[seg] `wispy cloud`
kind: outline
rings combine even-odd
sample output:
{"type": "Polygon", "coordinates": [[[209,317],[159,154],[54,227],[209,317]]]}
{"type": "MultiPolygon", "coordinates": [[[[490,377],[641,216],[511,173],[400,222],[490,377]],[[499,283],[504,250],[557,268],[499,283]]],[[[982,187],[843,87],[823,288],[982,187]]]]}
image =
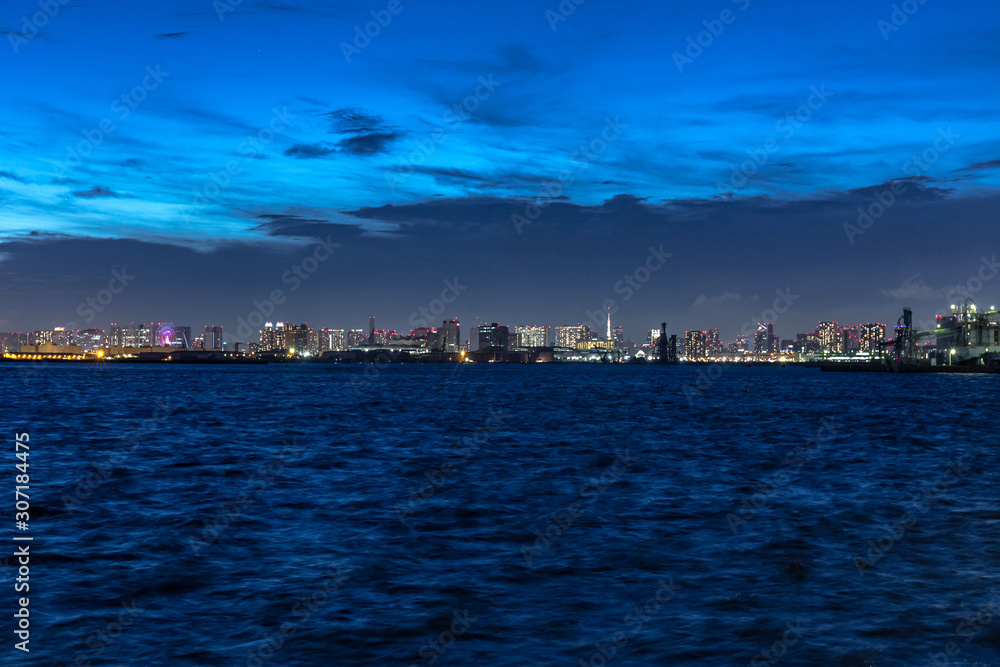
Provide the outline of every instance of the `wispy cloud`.
{"type": "Polygon", "coordinates": [[[118,195],[108,188],[100,186],[96,186],[91,189],[86,191],[78,191],[73,193],[73,195],[79,198],[95,198],[114,197],[118,197],[118,195]]]}
{"type": "Polygon", "coordinates": [[[335,149],[325,144],[318,143],[314,144],[296,144],[285,151],[284,155],[300,159],[312,159],[321,158],[336,152],[335,149]]]}

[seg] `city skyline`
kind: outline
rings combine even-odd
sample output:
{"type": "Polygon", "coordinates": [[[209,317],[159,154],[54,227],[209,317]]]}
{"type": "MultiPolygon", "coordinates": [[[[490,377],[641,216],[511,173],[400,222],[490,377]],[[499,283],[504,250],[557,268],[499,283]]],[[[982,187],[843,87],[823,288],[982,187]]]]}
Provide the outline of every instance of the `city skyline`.
{"type": "MultiPolygon", "coordinates": [[[[435,344],[446,352],[495,346],[510,347],[574,347],[582,341],[611,341],[614,348],[655,346],[660,333],[660,328],[648,329],[645,338],[626,336],[621,325],[612,325],[609,315],[606,330],[583,324],[529,324],[477,323],[468,327],[464,337],[461,322],[456,319],[443,320],[440,326],[417,327],[409,330],[377,329],[376,317],[370,316],[369,329],[308,326],[308,322],[269,321],[247,338],[225,336],[223,326],[205,325],[203,334],[196,335],[190,326],[164,322],[110,324],[106,330],[96,327],[77,329],[62,327],[22,332],[0,332],[0,341],[6,347],[8,337],[16,337],[24,344],[36,345],[43,342],[66,345],[89,339],[92,347],[162,347],[199,348],[221,350],[248,343],[260,346],[261,351],[296,348],[313,352],[361,347],[392,346],[402,340],[425,338],[430,334],[444,337],[435,344]],[[286,344],[288,340],[299,340],[303,342],[286,344]]],[[[861,351],[868,352],[876,347],[874,341],[884,341],[892,328],[883,323],[840,324],[834,321],[819,321],[813,330],[778,336],[772,323],[757,322],[752,333],[741,332],[730,338],[722,336],[717,328],[702,330],[684,330],[678,336],[680,344],[696,356],[714,352],[743,350],[758,353],[778,353],[792,343],[800,344],[814,340],[817,348],[838,352],[850,347],[849,340],[861,343],[861,351]]]]}
{"type": "Polygon", "coordinates": [[[884,321],[908,305],[918,314],[945,311],[957,286],[991,306],[999,267],[992,247],[967,240],[990,237],[1000,203],[1000,147],[993,118],[1000,94],[989,82],[1000,45],[989,27],[1000,12],[995,4],[912,4],[913,13],[863,1],[796,7],[796,21],[829,28],[806,38],[789,28],[786,8],[745,0],[690,6],[547,6],[520,1],[497,7],[445,2],[432,11],[400,2],[397,12],[360,4],[180,1],[168,7],[57,6],[50,17],[30,3],[6,20],[8,139],[0,150],[0,329],[34,329],[82,319],[77,307],[113,285],[121,290],[95,315],[108,322],[147,312],[173,321],[214,322],[232,331],[277,289],[283,291],[273,319],[361,322],[374,310],[401,314],[398,329],[457,282],[446,316],[499,320],[587,322],[611,300],[616,321],[632,332],[663,320],[686,328],[738,329],[766,309],[780,289],[800,296],[779,325],[803,331],[818,313],[835,320],[884,321]]]}

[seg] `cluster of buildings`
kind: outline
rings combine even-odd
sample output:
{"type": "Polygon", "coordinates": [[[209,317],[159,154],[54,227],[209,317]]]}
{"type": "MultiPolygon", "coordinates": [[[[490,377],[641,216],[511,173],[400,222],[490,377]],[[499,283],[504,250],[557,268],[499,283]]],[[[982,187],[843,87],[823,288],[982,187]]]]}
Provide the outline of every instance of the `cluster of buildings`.
{"type": "MultiPolygon", "coordinates": [[[[257,341],[227,343],[221,326],[210,325],[195,333],[192,328],[167,322],[122,325],[113,323],[107,332],[96,328],[74,331],[59,326],[51,330],[22,333],[0,333],[0,347],[5,355],[54,354],[116,356],[131,356],[140,352],[168,353],[177,349],[226,352],[253,357],[264,355],[320,357],[327,353],[353,350],[396,349],[414,354],[435,353],[452,355],[484,351],[502,353],[532,350],[551,350],[554,360],[620,360],[656,358],[661,329],[650,329],[645,341],[637,344],[625,338],[622,326],[611,326],[610,314],[603,332],[581,324],[563,326],[483,324],[475,326],[463,340],[461,325],[456,319],[444,320],[439,327],[418,327],[406,333],[376,328],[374,317],[370,318],[367,329],[317,329],[288,322],[265,323],[257,341]]],[[[813,332],[798,334],[795,339],[778,339],[771,323],[758,323],[755,333],[738,335],[735,341],[724,345],[717,329],[687,331],[677,345],[678,359],[694,362],[723,361],[794,361],[799,359],[877,356],[884,346],[887,325],[872,323],[841,327],[837,322],[821,321],[813,332]]]]}
{"type": "Polygon", "coordinates": [[[59,327],[53,329],[28,332],[10,332],[0,333],[0,351],[6,355],[60,354],[65,355],[85,355],[120,356],[134,350],[156,350],[193,349],[223,352],[225,345],[221,326],[205,326],[204,333],[193,337],[191,327],[178,327],[168,322],[121,325],[113,322],[107,331],[95,328],[76,330],[59,327]]]}
{"type": "MultiPolygon", "coordinates": [[[[774,360],[795,360],[803,358],[826,358],[842,356],[878,356],[886,339],[886,324],[875,323],[842,326],[835,322],[820,322],[814,332],[797,334],[795,339],[779,339],[774,332],[773,323],[759,323],[754,334],[738,334],[736,341],[725,345],[721,342],[718,330],[686,331],[681,346],[681,357],[689,361],[774,360]]],[[[651,329],[646,342],[654,347],[660,334],[660,329],[651,329]]]]}

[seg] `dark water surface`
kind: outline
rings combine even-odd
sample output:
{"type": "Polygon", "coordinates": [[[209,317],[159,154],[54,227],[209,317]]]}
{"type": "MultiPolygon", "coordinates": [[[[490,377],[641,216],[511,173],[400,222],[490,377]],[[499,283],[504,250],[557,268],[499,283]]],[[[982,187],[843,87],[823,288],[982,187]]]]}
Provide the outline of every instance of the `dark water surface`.
{"type": "MultiPolygon", "coordinates": [[[[36,373],[5,363],[0,368],[8,450],[3,494],[14,498],[14,431],[31,434],[31,654],[13,650],[14,566],[5,562],[3,664],[80,665],[805,665],[1000,665],[1000,478],[998,376],[828,374],[806,369],[730,367],[714,380],[692,367],[520,366],[361,367],[304,365],[255,367],[49,366],[36,373]]],[[[6,542],[16,533],[11,499],[6,542]]]]}

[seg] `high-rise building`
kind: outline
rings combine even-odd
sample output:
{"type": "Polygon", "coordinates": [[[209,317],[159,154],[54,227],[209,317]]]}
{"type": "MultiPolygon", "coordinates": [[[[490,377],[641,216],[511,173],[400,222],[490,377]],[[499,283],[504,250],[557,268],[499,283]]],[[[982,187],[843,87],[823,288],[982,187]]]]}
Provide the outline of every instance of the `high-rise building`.
{"type": "Polygon", "coordinates": [[[105,343],[104,331],[94,328],[80,331],[78,335],[78,343],[85,352],[95,352],[104,347],[105,343]]]}
{"type": "Polygon", "coordinates": [[[758,323],[758,327],[754,340],[754,353],[758,355],[769,355],[777,352],[778,342],[776,337],[773,332],[773,323],[758,323]]]}
{"type": "Polygon", "coordinates": [[[285,349],[294,350],[299,354],[318,354],[319,350],[319,333],[315,330],[309,328],[307,323],[299,325],[286,324],[285,329],[285,349]]]}
{"type": "Polygon", "coordinates": [[[517,338],[516,346],[521,347],[552,347],[552,328],[548,326],[524,325],[520,325],[514,327],[517,338]]]}
{"type": "Polygon", "coordinates": [[[109,333],[108,345],[115,347],[149,347],[151,344],[151,329],[144,324],[135,325],[134,322],[126,326],[112,323],[109,333]]]}
{"type": "Polygon", "coordinates": [[[507,326],[496,323],[486,324],[478,326],[478,350],[495,349],[508,349],[509,341],[509,331],[507,326]]]}
{"type": "Polygon", "coordinates": [[[685,353],[688,360],[700,360],[706,358],[707,354],[707,341],[708,339],[706,331],[685,331],[684,347],[685,353]]]}
{"type": "Polygon", "coordinates": [[[657,346],[659,338],[661,334],[661,330],[659,328],[655,328],[648,331],[646,343],[650,346],[657,346]]]}
{"type": "MultiPolygon", "coordinates": [[[[347,344],[349,348],[359,347],[367,345],[368,337],[362,329],[353,329],[348,331],[348,340],[347,344]]],[[[373,335],[373,330],[370,334],[373,335]]]]}
{"type": "Polygon", "coordinates": [[[374,316],[370,316],[369,321],[369,328],[368,345],[371,346],[375,345],[375,320],[374,316]]]}
{"type": "Polygon", "coordinates": [[[40,331],[35,331],[27,333],[27,345],[40,345],[46,343],[52,343],[53,337],[55,332],[50,330],[44,330],[40,331]]]}
{"type": "Polygon", "coordinates": [[[260,336],[260,345],[261,351],[267,352],[288,349],[292,346],[290,344],[294,339],[294,334],[292,330],[295,326],[290,323],[279,322],[275,324],[267,322],[260,336]]]}
{"type": "Polygon", "coordinates": [[[719,335],[718,329],[711,329],[704,332],[706,336],[706,340],[705,344],[706,348],[706,354],[709,355],[722,351],[723,347],[719,335]]]}
{"type": "Polygon", "coordinates": [[[64,327],[55,327],[52,332],[51,340],[52,344],[60,346],[67,346],[75,344],[75,332],[64,327]]]}
{"type": "Polygon", "coordinates": [[[577,349],[578,343],[591,340],[591,328],[587,325],[578,325],[572,326],[559,326],[555,327],[555,342],[556,346],[577,349]]]}
{"type": "Polygon", "coordinates": [[[224,345],[223,332],[223,326],[205,326],[203,337],[203,348],[210,350],[222,350],[224,345]]]}
{"type": "Polygon", "coordinates": [[[822,352],[839,353],[842,349],[842,336],[838,337],[839,326],[837,322],[824,322],[822,321],[818,323],[816,334],[819,338],[822,352]]]}
{"type": "Polygon", "coordinates": [[[461,347],[460,328],[460,324],[458,320],[444,320],[439,333],[439,344],[442,350],[447,353],[452,353],[460,351],[461,347]]]}
{"type": "Polygon", "coordinates": [[[612,339],[614,343],[614,349],[620,350],[625,348],[625,343],[623,331],[623,327],[619,325],[612,328],[612,339]]]}
{"type": "Polygon", "coordinates": [[[12,332],[0,333],[0,346],[2,353],[17,354],[21,352],[22,344],[26,344],[26,337],[24,334],[12,332]]]}
{"type": "Polygon", "coordinates": [[[333,330],[325,328],[319,331],[319,352],[320,354],[326,351],[338,351],[346,349],[345,342],[345,330],[333,330]]]}
{"type": "Polygon", "coordinates": [[[859,348],[862,353],[876,353],[881,349],[881,345],[885,340],[886,325],[877,323],[868,323],[859,325],[859,348]]]}

